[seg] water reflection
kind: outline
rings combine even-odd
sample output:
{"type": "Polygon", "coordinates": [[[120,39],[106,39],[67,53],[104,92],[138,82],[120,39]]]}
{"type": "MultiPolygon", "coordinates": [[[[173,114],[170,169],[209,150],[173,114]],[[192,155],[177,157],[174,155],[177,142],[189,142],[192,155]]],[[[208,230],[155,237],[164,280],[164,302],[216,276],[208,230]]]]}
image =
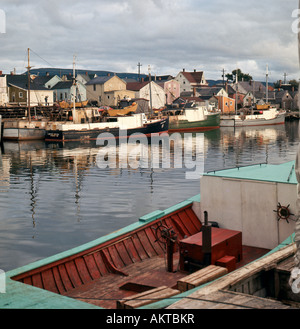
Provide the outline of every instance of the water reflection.
{"type": "MultiPolygon", "coordinates": [[[[138,217],[157,209],[164,209],[199,193],[199,180],[186,179],[187,168],[183,164],[180,168],[171,160],[169,168],[161,166],[169,149],[163,144],[158,147],[159,152],[153,152],[152,144],[147,144],[146,149],[149,155],[154,153],[160,166],[156,169],[149,166],[139,167],[140,153],[128,166],[120,166],[120,157],[115,168],[108,167],[101,169],[96,165],[100,147],[93,142],[88,143],[49,144],[38,142],[4,142],[0,156],[0,268],[6,270],[17,267],[92,240],[116,230],[136,221],[138,217]]],[[[206,132],[203,136],[201,147],[205,171],[214,170],[262,162],[279,163],[295,159],[299,140],[298,121],[281,126],[267,127],[227,128],[206,132]]],[[[195,142],[195,135],[185,135],[181,134],[181,145],[190,145],[195,142]]],[[[171,143],[170,152],[171,157],[177,154],[179,146],[171,143]]],[[[132,150],[137,145],[130,145],[127,151],[133,155],[132,150]]],[[[121,145],[117,143],[117,156],[120,149],[121,145]]],[[[193,152],[192,159],[196,158],[193,152]]]]}

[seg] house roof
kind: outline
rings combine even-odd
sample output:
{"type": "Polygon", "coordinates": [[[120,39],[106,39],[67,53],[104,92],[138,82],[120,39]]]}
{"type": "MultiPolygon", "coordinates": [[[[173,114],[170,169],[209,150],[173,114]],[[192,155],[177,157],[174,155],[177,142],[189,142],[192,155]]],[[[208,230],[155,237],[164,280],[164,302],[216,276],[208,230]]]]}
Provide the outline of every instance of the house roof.
{"type": "Polygon", "coordinates": [[[138,91],[148,84],[149,84],[149,81],[146,81],[142,82],[128,82],[126,86],[126,89],[129,90],[134,91],[138,91]]]}
{"type": "Polygon", "coordinates": [[[192,84],[202,84],[203,75],[204,75],[203,71],[186,72],[184,71],[180,73],[192,84]]]}
{"type": "Polygon", "coordinates": [[[211,97],[215,95],[223,89],[223,87],[206,87],[204,88],[197,88],[196,90],[200,95],[201,96],[211,97]]]}
{"type": "MultiPolygon", "coordinates": [[[[11,86],[15,86],[16,87],[24,90],[28,90],[28,75],[26,74],[22,75],[7,75],[7,84],[11,86]]],[[[30,90],[49,90],[49,89],[42,85],[31,79],[30,88],[30,90]]]]}
{"type": "Polygon", "coordinates": [[[92,79],[85,84],[87,85],[103,84],[112,78],[114,76],[100,76],[98,77],[94,77],[96,78],[92,79]]]}
{"type": "Polygon", "coordinates": [[[37,76],[33,79],[34,83],[36,83],[38,85],[45,86],[46,83],[51,80],[54,76],[54,75],[50,76],[37,76]]]}
{"type": "Polygon", "coordinates": [[[72,87],[73,83],[73,81],[69,80],[65,81],[61,81],[56,84],[51,88],[52,90],[63,89],[70,89],[72,87]]]}

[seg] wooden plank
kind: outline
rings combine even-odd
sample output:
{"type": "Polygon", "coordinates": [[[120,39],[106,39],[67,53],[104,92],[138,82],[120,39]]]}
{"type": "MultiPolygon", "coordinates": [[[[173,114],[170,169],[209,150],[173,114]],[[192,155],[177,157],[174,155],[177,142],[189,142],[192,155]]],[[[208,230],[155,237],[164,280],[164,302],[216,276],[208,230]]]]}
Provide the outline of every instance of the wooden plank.
{"type": "Polygon", "coordinates": [[[40,273],[33,275],[32,278],[33,286],[43,289],[43,285],[41,275],[40,273]]]}
{"type": "Polygon", "coordinates": [[[59,292],[56,285],[54,278],[53,273],[51,269],[44,271],[41,274],[42,279],[44,288],[45,289],[52,292],[57,293],[59,292]]]}
{"type": "Polygon", "coordinates": [[[87,268],[87,266],[85,262],[84,258],[80,257],[80,258],[75,259],[75,264],[78,271],[78,273],[83,283],[84,284],[89,282],[93,279],[92,278],[87,268]]]}
{"type": "Polygon", "coordinates": [[[177,284],[178,284],[178,289],[182,292],[192,289],[203,284],[214,280],[228,273],[228,270],[225,268],[213,265],[211,265],[207,267],[191,274],[179,280],[177,284]]]}
{"type": "Polygon", "coordinates": [[[151,243],[152,247],[155,251],[157,255],[159,255],[163,253],[163,248],[157,240],[155,243],[156,238],[153,231],[151,227],[149,227],[145,229],[145,232],[148,238],[150,243],[151,243]]]}
{"type": "Polygon", "coordinates": [[[74,261],[70,261],[65,264],[66,270],[71,281],[74,287],[77,287],[82,285],[82,282],[79,275],[76,267],[74,261]]]}
{"type": "Polygon", "coordinates": [[[116,246],[114,245],[105,249],[105,251],[107,251],[106,255],[110,254],[109,255],[109,259],[116,268],[123,268],[125,265],[116,249],[116,246]]]}
{"type": "Polygon", "coordinates": [[[137,294],[120,301],[117,301],[117,308],[120,309],[132,309],[147,305],[160,300],[174,296],[180,293],[178,290],[169,288],[166,286],[163,286],[156,288],[148,291],[137,294]]]}
{"type": "Polygon", "coordinates": [[[132,240],[132,237],[125,242],[124,241],[124,245],[130,257],[132,262],[134,263],[142,260],[140,258],[135,246],[132,240]]]}
{"type": "Polygon", "coordinates": [[[157,254],[156,250],[154,248],[150,242],[144,230],[137,232],[138,237],[140,240],[146,253],[150,258],[156,256],[157,254]]]}
{"type": "Polygon", "coordinates": [[[194,212],[191,208],[188,208],[185,210],[190,219],[193,224],[195,228],[195,229],[192,234],[194,234],[200,231],[202,226],[202,224],[194,212]]]}
{"type": "Polygon", "coordinates": [[[62,278],[62,282],[64,286],[66,291],[72,290],[74,287],[69,277],[66,269],[64,265],[59,265],[58,268],[59,273],[61,278],[62,278]]]}
{"type": "Polygon", "coordinates": [[[100,251],[98,252],[93,254],[95,261],[96,264],[98,269],[102,276],[107,274],[108,272],[109,274],[109,270],[106,266],[106,264],[105,264],[103,259],[100,253],[100,251]]]}
{"type": "Polygon", "coordinates": [[[122,260],[123,264],[124,263],[126,267],[127,266],[133,263],[133,262],[125,246],[125,245],[124,241],[121,242],[115,245],[116,248],[119,255],[122,260]]]}
{"type": "Polygon", "coordinates": [[[58,289],[59,294],[63,294],[67,291],[66,290],[62,282],[62,280],[59,272],[57,267],[53,267],[52,272],[53,270],[53,275],[56,285],[58,289]]]}
{"type": "Polygon", "coordinates": [[[149,257],[141,243],[141,242],[138,237],[137,234],[134,234],[132,237],[132,241],[138,254],[140,259],[143,260],[148,259],[149,257]]]}
{"type": "Polygon", "coordinates": [[[101,274],[98,268],[93,254],[86,256],[84,259],[86,263],[88,270],[93,280],[99,279],[101,276],[101,274]]]}

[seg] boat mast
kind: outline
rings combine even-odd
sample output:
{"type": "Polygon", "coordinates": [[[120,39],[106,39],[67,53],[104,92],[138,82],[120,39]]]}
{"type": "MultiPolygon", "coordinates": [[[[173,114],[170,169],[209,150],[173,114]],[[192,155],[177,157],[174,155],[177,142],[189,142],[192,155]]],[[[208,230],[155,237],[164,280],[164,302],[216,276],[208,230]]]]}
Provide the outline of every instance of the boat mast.
{"type": "Polygon", "coordinates": [[[236,71],[236,95],[235,110],[235,114],[237,114],[237,110],[238,96],[238,68],[236,71]]]}
{"type": "Polygon", "coordinates": [[[153,114],[152,105],[152,98],[151,83],[151,69],[150,65],[148,65],[149,79],[149,85],[150,101],[150,110],[151,118],[153,114]]]}
{"type": "Polygon", "coordinates": [[[73,59],[73,111],[72,109],[73,124],[75,121],[75,110],[76,94],[76,87],[75,70],[75,60],[76,58],[74,54],[73,59]]]}
{"type": "Polygon", "coordinates": [[[30,123],[31,121],[30,104],[30,68],[31,70],[30,63],[30,48],[28,48],[28,64],[27,68],[28,74],[28,98],[27,96],[28,100],[28,119],[30,123]]]}
{"type": "Polygon", "coordinates": [[[268,104],[268,65],[267,63],[266,70],[266,104],[268,104]]]}

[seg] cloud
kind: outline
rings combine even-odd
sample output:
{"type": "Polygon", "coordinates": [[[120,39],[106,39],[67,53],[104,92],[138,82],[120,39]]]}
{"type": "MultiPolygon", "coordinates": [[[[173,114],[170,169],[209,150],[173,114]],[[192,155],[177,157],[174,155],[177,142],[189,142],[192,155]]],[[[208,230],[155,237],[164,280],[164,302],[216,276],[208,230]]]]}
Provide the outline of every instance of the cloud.
{"type": "Polygon", "coordinates": [[[135,0],[102,0],[98,1],[44,0],[35,1],[3,0],[1,5],[6,13],[7,21],[7,33],[0,35],[2,47],[0,57],[3,69],[8,71],[16,67],[19,72],[24,71],[24,54],[29,46],[41,57],[32,56],[34,67],[48,66],[42,58],[55,67],[71,67],[73,55],[77,55],[79,65],[86,69],[96,69],[128,72],[133,69],[137,71],[137,63],[142,62],[145,73],[149,63],[157,74],[175,74],[183,68],[205,70],[207,78],[220,78],[222,67],[231,72],[239,62],[242,70],[258,78],[264,77],[266,64],[273,68],[272,76],[276,81],[288,70],[291,76],[298,77],[297,37],[292,31],[292,11],[298,7],[298,2],[293,0],[282,1],[278,0],[247,0],[243,1],[231,0],[226,1],[216,0],[207,1],[201,0],[149,0],[145,1],[135,0]]]}

